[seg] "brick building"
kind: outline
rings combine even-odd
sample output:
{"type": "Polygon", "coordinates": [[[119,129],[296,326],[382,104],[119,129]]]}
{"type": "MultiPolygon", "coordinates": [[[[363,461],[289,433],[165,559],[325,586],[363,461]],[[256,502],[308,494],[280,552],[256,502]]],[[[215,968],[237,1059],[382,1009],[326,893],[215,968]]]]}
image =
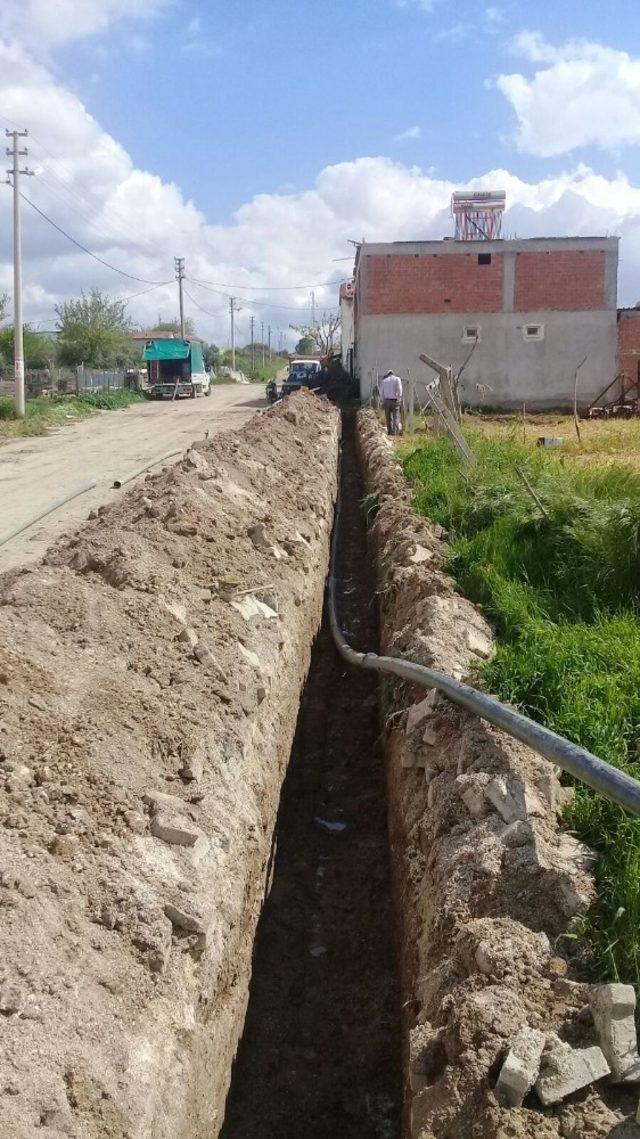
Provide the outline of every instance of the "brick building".
{"type": "MultiPolygon", "coordinates": [[[[366,399],[378,379],[389,367],[418,381],[435,378],[418,359],[421,351],[458,370],[472,352],[460,383],[465,403],[498,406],[560,407],[572,401],[575,368],[587,356],[580,373],[580,401],[591,401],[618,372],[618,329],[628,329],[623,316],[618,322],[617,299],[618,239],[593,237],[479,241],[452,240],[361,245],[356,260],[353,305],[353,366],[366,399]]],[[[634,332],[640,354],[640,320],[633,324],[634,332]]]]}
{"type": "MultiPolygon", "coordinates": [[[[623,390],[632,390],[640,383],[640,308],[635,308],[618,310],[618,370],[622,377],[623,390]]],[[[634,389],[631,394],[637,394],[634,389]]]]}

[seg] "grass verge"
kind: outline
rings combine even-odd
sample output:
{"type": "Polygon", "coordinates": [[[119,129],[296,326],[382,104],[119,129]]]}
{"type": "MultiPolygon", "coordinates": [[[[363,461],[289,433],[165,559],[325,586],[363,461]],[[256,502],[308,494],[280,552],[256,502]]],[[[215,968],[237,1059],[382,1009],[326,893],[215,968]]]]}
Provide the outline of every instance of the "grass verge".
{"type": "MultiPolygon", "coordinates": [[[[581,464],[559,454],[525,446],[512,435],[495,438],[471,429],[467,436],[479,460],[472,470],[462,473],[457,455],[448,439],[433,436],[409,453],[404,449],[404,470],[414,488],[416,507],[450,531],[450,569],[466,596],[483,604],[496,629],[499,641],[495,659],[481,669],[481,680],[487,689],[617,766],[640,777],[640,472],[624,464],[581,464]],[[543,514],[516,475],[515,465],[525,472],[544,508],[543,514]]],[[[566,816],[570,826],[599,856],[594,870],[600,899],[579,930],[577,947],[586,967],[598,977],[640,984],[640,822],[580,784],[566,816]]]]}
{"type": "Polygon", "coordinates": [[[44,435],[48,430],[90,417],[101,410],[116,410],[143,401],[145,397],[140,393],[128,390],[118,390],[110,392],[99,392],[78,397],[42,398],[27,400],[25,419],[14,418],[13,400],[9,398],[0,398],[0,442],[16,437],[44,435]]]}

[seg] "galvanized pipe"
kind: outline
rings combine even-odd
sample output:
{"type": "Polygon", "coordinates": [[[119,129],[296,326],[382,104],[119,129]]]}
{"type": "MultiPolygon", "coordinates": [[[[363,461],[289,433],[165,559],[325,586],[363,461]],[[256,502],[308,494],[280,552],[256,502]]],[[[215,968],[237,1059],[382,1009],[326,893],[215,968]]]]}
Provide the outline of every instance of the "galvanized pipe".
{"type": "Polygon", "coordinates": [[[525,744],[568,773],[635,815],[640,816],[640,782],[589,752],[499,701],[437,670],[403,659],[356,651],[344,639],[337,613],[336,557],[341,510],[340,489],[338,489],[332,541],[328,596],[330,628],[339,653],[349,664],[393,676],[430,689],[436,689],[457,705],[489,722],[525,744]]]}

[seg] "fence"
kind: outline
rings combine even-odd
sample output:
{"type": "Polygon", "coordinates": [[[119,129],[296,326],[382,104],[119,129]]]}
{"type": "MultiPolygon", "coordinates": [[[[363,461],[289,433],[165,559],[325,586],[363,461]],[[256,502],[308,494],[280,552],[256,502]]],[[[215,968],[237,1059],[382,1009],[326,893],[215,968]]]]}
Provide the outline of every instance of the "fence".
{"type": "Polygon", "coordinates": [[[81,394],[88,392],[109,391],[123,388],[125,375],[123,370],[110,371],[91,369],[81,365],[76,370],[77,393],[81,394]]]}

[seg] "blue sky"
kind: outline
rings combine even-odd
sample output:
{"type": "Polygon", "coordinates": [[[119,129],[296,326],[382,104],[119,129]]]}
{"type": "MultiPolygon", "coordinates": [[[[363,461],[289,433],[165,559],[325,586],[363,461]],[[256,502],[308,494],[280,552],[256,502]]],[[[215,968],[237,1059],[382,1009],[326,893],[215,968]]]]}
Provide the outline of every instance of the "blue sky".
{"type": "MultiPolygon", "coordinates": [[[[29,128],[29,161],[38,172],[27,190],[42,213],[112,268],[83,252],[41,216],[25,209],[25,305],[28,320],[46,327],[55,321],[55,304],[93,286],[126,298],[133,322],[143,325],[176,312],[173,255],[186,257],[191,310],[203,335],[224,342],[228,335],[229,294],[238,296],[241,336],[246,334],[251,313],[291,340],[290,324],[308,321],[312,285],[319,311],[336,305],[336,281],[350,272],[351,239],[379,240],[437,238],[451,232],[449,205],[452,189],[506,189],[508,206],[504,232],[524,236],[612,233],[621,237],[619,296],[622,305],[640,300],[640,6],[633,0],[603,6],[595,0],[539,0],[535,6],[519,0],[219,0],[4,0],[0,6],[0,123],[29,128]]],[[[0,292],[11,290],[10,195],[0,195],[0,292]]]]}
{"type": "MultiPolygon", "coordinates": [[[[521,63],[508,48],[514,36],[525,28],[537,31],[551,44],[579,37],[640,54],[640,7],[632,0],[617,0],[616,5],[577,0],[479,4],[473,0],[439,0],[429,13],[415,0],[401,6],[393,0],[209,0],[184,0],[147,25],[116,29],[97,46],[93,40],[71,45],[57,60],[57,73],[74,87],[104,127],[124,145],[137,164],[178,182],[212,220],[223,220],[253,193],[275,191],[282,186],[307,187],[324,166],[366,155],[387,155],[460,183],[484,170],[505,166],[529,181],[566,169],[566,156],[549,159],[518,153],[513,143],[515,118],[503,95],[490,83],[497,74],[521,69],[521,63]],[[421,137],[398,140],[399,134],[418,126],[421,137]]],[[[638,150],[619,154],[586,147],[578,151],[579,157],[609,177],[622,165],[631,178],[640,177],[638,150]]]]}

